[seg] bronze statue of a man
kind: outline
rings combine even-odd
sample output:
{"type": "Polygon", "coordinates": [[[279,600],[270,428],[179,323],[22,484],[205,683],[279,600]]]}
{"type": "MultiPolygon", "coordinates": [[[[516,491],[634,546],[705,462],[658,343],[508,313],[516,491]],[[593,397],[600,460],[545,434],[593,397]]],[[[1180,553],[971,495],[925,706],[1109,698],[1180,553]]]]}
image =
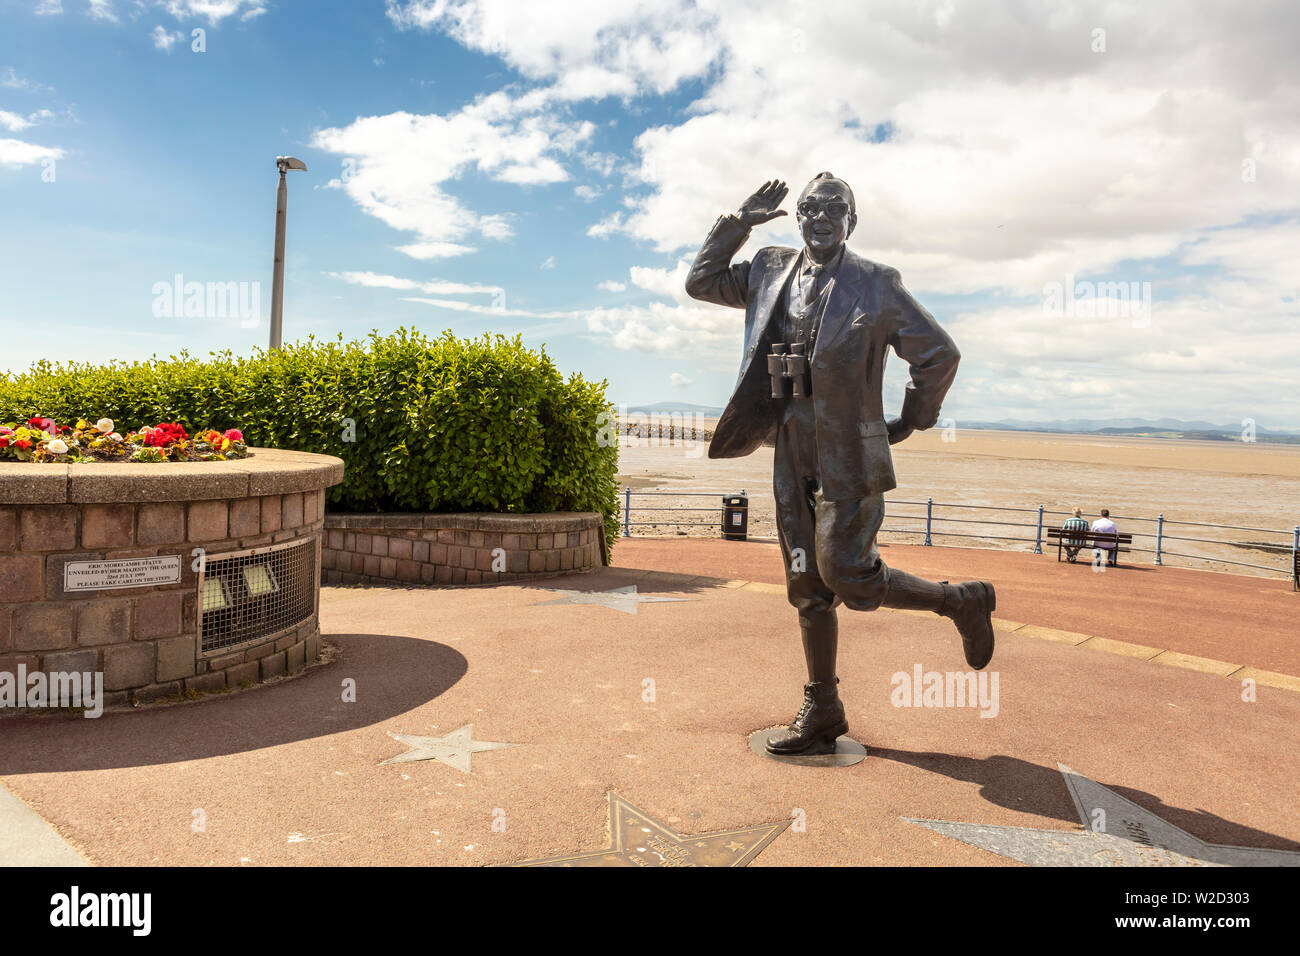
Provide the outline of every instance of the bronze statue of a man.
{"type": "Polygon", "coordinates": [[[769,181],[743,203],[738,213],[719,218],[692,265],[685,290],[696,299],[745,310],[745,350],[737,383],[710,445],[710,458],[746,456],[775,436],[774,485],[780,545],[785,562],[788,599],[798,612],[808,672],[804,704],[787,730],[768,739],[767,750],[775,754],[831,753],[848,727],[836,686],[837,604],[864,611],[885,607],[931,610],[955,621],[969,667],[983,669],[993,656],[995,593],[989,582],[931,582],[884,565],[875,544],[884,515],[884,493],[896,487],[890,446],[937,423],[943,398],[954,379],[960,356],[950,337],[902,286],[898,271],[858,256],[844,245],[858,220],[850,186],[826,172],[807,185],[796,206],[804,248],[764,247],[748,262],[730,262],[756,225],[787,214],[778,208],[788,192],[785,182],[769,181]],[[888,347],[910,364],[910,379],[899,416],[885,421],[881,392],[888,347]]]}

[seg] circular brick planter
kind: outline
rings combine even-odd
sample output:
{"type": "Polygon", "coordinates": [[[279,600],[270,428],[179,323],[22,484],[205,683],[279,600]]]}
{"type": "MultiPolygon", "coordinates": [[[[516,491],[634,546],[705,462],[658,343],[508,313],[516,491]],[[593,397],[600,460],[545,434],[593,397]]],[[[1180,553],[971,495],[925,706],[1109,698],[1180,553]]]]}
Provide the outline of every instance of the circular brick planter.
{"type": "Polygon", "coordinates": [[[69,464],[0,463],[0,673],[102,673],[106,706],[185,691],[213,691],[298,670],[319,655],[318,601],[324,489],[342,481],[344,462],[329,456],[270,449],[251,449],[250,458],[223,462],[136,464],[69,464]]]}
{"type": "Polygon", "coordinates": [[[325,584],[383,584],[480,585],[588,571],[608,563],[603,518],[599,513],[565,513],[531,514],[473,513],[391,514],[327,514],[325,520],[323,571],[325,584]]]}

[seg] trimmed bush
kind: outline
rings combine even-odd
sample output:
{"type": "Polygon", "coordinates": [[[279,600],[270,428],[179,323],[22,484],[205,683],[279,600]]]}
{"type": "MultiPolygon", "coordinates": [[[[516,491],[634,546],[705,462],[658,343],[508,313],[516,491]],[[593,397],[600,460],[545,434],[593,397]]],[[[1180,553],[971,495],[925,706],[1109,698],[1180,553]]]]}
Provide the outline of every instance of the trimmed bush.
{"type": "Polygon", "coordinates": [[[588,382],[576,373],[565,380],[547,355],[500,335],[458,340],[450,331],[433,340],[416,331],[401,329],[386,337],[373,332],[367,342],[301,342],[247,357],[215,352],[206,362],[183,353],[163,359],[99,366],[39,362],[24,374],[0,377],[0,423],[43,415],[62,424],[107,416],[127,429],[174,420],[187,427],[241,428],[247,444],[337,455],[347,464],[344,482],[326,493],[331,511],[484,511],[517,512],[594,511],[604,515],[607,542],[611,547],[618,532],[617,446],[599,438],[602,425],[611,420],[604,382],[588,382]]]}

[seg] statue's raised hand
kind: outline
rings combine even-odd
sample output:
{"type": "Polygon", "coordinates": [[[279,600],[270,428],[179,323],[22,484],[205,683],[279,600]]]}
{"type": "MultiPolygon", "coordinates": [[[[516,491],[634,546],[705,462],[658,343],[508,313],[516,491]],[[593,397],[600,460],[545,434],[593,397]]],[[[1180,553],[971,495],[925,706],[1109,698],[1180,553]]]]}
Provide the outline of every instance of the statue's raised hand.
{"type": "Polygon", "coordinates": [[[788,192],[785,182],[774,180],[765,183],[752,195],[743,202],[736,217],[750,227],[772,220],[777,217],[787,215],[787,212],[778,208],[788,192]]]}

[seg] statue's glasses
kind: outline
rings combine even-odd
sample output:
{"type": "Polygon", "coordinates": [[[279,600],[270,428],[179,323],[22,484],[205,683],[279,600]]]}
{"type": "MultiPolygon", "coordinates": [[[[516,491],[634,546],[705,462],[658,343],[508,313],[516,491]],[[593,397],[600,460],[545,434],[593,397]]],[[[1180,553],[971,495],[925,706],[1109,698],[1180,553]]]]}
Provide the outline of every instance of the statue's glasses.
{"type": "Polygon", "coordinates": [[[798,203],[797,210],[799,215],[809,218],[815,218],[824,210],[830,219],[843,219],[849,213],[849,206],[847,202],[835,200],[823,203],[815,200],[804,200],[798,203]]]}

